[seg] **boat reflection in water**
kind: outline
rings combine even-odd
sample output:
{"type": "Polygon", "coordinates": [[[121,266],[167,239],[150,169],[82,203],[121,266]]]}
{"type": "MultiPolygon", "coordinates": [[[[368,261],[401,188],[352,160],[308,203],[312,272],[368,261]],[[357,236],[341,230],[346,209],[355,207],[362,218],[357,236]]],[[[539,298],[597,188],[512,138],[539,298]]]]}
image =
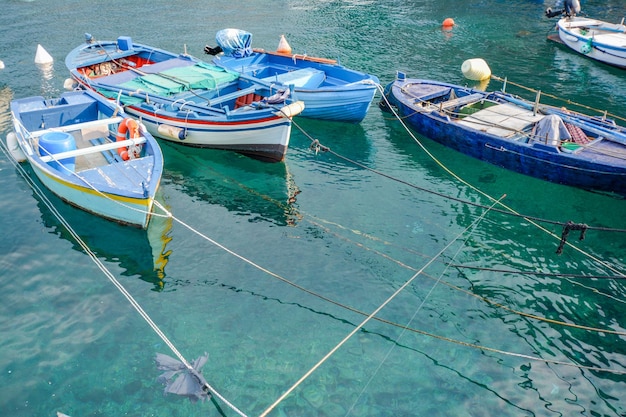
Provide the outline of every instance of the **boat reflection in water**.
{"type": "Polygon", "coordinates": [[[297,224],[300,217],[295,204],[300,191],[293,180],[286,163],[267,164],[235,153],[176,146],[160,141],[164,157],[165,165],[163,183],[172,185],[186,195],[213,204],[221,206],[232,212],[247,216],[250,222],[267,221],[281,226],[297,224]]]}
{"type": "MultiPolygon", "coordinates": [[[[170,254],[167,245],[171,240],[169,233],[173,224],[171,218],[156,216],[152,216],[147,230],[121,225],[88,213],[66,203],[47,190],[38,180],[29,166],[23,166],[26,173],[35,183],[44,194],[46,199],[51,202],[55,209],[70,226],[87,246],[100,260],[116,264],[123,269],[122,276],[138,276],[141,280],[153,284],[153,290],[160,291],[164,288],[165,269],[170,254]]],[[[38,194],[34,193],[43,223],[51,232],[70,242],[75,250],[84,253],[84,248],[80,245],[38,194]]],[[[157,200],[162,201],[158,192],[157,200]]]]}

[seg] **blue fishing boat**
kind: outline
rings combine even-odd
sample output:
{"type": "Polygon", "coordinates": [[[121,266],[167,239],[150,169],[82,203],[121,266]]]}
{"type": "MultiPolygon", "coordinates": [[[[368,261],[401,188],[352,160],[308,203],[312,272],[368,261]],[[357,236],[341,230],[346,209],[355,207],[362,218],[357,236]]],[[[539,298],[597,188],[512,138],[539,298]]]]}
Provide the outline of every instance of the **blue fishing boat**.
{"type": "Polygon", "coordinates": [[[48,189],[65,201],[86,211],[120,223],[146,228],[149,222],[156,192],[160,183],[163,167],[163,157],[158,143],[142,124],[128,117],[118,106],[94,92],[84,90],[64,93],[58,98],[48,99],[38,96],[13,100],[10,105],[14,131],[7,134],[7,144],[11,155],[19,162],[28,162],[39,179],[48,189]]]}
{"type": "Polygon", "coordinates": [[[154,136],[177,143],[191,146],[230,150],[271,162],[282,161],[288,148],[293,117],[302,111],[302,103],[291,100],[288,96],[289,91],[277,92],[240,78],[238,74],[201,61],[186,53],[178,54],[142,44],[134,43],[130,37],[122,36],[114,41],[97,41],[87,33],[86,41],[68,54],[65,61],[73,79],[81,86],[95,91],[120,103],[131,116],[142,121],[154,136]]]}
{"type": "Polygon", "coordinates": [[[396,109],[397,116],[408,123],[418,133],[455,150],[470,156],[513,171],[560,184],[622,196],[626,196],[626,129],[604,117],[594,117],[565,109],[539,103],[539,94],[533,102],[502,91],[487,92],[442,82],[409,78],[403,73],[399,72],[396,80],[386,86],[384,96],[380,104],[384,110],[396,109]]]}
{"type": "Polygon", "coordinates": [[[379,79],[375,76],[347,68],[330,59],[312,57],[307,55],[293,54],[283,37],[276,52],[251,48],[251,33],[236,29],[224,29],[217,32],[216,39],[218,45],[215,49],[206,45],[205,52],[216,55],[213,60],[214,65],[238,72],[253,83],[260,83],[271,88],[285,88],[283,86],[291,86],[293,99],[304,101],[305,106],[300,116],[309,118],[357,123],[362,121],[365,116],[377,90],[379,79]]]}

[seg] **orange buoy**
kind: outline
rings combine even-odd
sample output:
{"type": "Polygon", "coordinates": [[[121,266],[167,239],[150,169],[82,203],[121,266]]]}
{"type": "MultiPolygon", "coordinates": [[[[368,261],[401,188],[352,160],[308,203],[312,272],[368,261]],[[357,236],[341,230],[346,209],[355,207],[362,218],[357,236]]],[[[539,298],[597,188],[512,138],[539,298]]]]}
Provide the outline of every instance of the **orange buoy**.
{"type": "Polygon", "coordinates": [[[284,35],[281,35],[278,47],[276,51],[276,52],[289,54],[293,51],[292,50],[286,39],[284,35]]]}
{"type": "Polygon", "coordinates": [[[454,26],[455,24],[454,20],[451,18],[447,18],[443,21],[442,26],[445,28],[450,28],[454,26]]]}

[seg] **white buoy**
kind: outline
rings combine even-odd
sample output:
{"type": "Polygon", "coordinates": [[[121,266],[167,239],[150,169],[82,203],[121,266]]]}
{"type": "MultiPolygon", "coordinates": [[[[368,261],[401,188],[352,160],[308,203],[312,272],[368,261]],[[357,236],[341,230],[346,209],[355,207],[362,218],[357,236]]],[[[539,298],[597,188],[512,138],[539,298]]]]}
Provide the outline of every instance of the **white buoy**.
{"type": "Polygon", "coordinates": [[[465,77],[472,80],[480,81],[484,80],[489,79],[491,75],[491,71],[487,63],[481,58],[475,58],[473,59],[469,59],[463,62],[461,69],[465,77]]]}
{"type": "Polygon", "coordinates": [[[160,136],[177,140],[183,140],[187,137],[184,129],[169,125],[164,124],[160,124],[157,129],[160,136]]]}
{"type": "Polygon", "coordinates": [[[18,162],[23,162],[27,159],[25,155],[19,145],[16,134],[13,132],[11,132],[7,135],[6,140],[7,145],[10,155],[18,162]]]}
{"type": "Polygon", "coordinates": [[[281,35],[278,47],[276,51],[276,52],[289,54],[293,51],[292,50],[286,39],[284,35],[281,35]]]}
{"type": "Polygon", "coordinates": [[[286,118],[290,118],[294,117],[299,114],[304,110],[305,106],[304,101],[297,101],[283,107],[277,112],[275,114],[281,117],[286,118]]]}
{"type": "Polygon", "coordinates": [[[74,90],[78,87],[78,84],[74,79],[70,78],[66,78],[64,81],[64,82],[63,86],[65,90],[73,91],[74,90]]]}
{"type": "Polygon", "coordinates": [[[50,64],[54,61],[53,60],[52,56],[39,44],[38,43],[35,59],[35,63],[38,64],[50,64]]]}
{"type": "Polygon", "coordinates": [[[0,60],[0,70],[5,68],[5,63],[4,65],[3,61],[0,60]]]}

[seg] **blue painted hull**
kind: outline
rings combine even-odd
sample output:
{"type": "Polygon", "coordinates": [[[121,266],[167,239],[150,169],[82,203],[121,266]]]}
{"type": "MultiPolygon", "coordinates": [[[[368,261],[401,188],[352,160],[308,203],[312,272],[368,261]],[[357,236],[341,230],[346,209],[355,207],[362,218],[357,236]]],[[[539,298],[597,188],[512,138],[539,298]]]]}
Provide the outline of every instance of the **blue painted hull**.
{"type": "MultiPolygon", "coordinates": [[[[541,107],[537,115],[533,116],[533,104],[501,92],[489,93],[475,91],[460,86],[432,81],[412,79],[399,79],[385,87],[385,96],[391,105],[397,108],[398,115],[418,133],[441,144],[471,157],[523,174],[560,184],[626,196],[626,135],[624,129],[609,122],[603,124],[599,119],[580,115],[574,120],[558,109],[545,106],[541,107]],[[577,124],[585,133],[589,141],[587,145],[579,145],[569,142],[548,143],[544,138],[533,137],[533,131],[540,120],[548,114],[558,114],[571,124],[577,124]],[[481,114],[490,109],[505,109],[517,112],[528,120],[517,124],[522,128],[510,129],[505,138],[502,134],[504,127],[484,122],[487,118],[481,114]],[[464,97],[476,99],[470,104],[463,104],[464,97]],[[461,105],[445,109],[449,103],[461,105]],[[469,109],[463,110],[463,106],[475,106],[469,109]],[[604,133],[598,138],[597,131],[604,133]],[[453,91],[452,100],[449,91],[453,91]],[[482,124],[475,120],[484,120],[482,124]]],[[[516,116],[509,116],[506,123],[513,123],[516,116]]]]}
{"type": "Polygon", "coordinates": [[[364,119],[375,95],[379,81],[376,76],[352,70],[327,60],[323,60],[297,55],[291,55],[257,51],[246,57],[238,58],[222,55],[214,57],[213,64],[237,72],[257,83],[264,83],[272,88],[291,85],[293,89],[293,98],[304,102],[305,106],[300,116],[316,119],[358,123],[364,119]],[[299,72],[305,75],[296,79],[295,75],[299,72]]]}

